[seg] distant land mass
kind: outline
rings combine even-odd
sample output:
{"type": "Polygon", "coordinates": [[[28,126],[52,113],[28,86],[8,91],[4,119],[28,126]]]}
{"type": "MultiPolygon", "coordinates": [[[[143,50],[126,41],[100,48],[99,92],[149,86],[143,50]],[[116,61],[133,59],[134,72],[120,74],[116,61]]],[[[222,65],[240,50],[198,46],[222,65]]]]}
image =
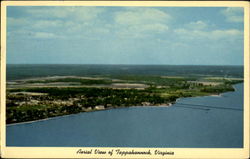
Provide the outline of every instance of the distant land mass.
{"type": "Polygon", "coordinates": [[[244,66],[222,66],[200,65],[120,65],[116,64],[114,65],[102,64],[98,65],[94,64],[7,64],[7,80],[12,80],[30,78],[36,77],[57,76],[82,76],[105,75],[162,75],[166,76],[170,75],[173,76],[177,75],[194,76],[205,75],[209,76],[230,77],[238,77],[243,78],[244,66]]]}

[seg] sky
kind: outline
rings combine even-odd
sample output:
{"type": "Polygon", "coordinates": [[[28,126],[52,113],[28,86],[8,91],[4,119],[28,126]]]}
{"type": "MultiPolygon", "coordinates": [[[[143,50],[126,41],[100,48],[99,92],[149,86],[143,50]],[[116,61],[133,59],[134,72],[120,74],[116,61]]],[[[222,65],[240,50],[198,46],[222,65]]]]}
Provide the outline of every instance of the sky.
{"type": "Polygon", "coordinates": [[[243,54],[244,49],[243,42],[244,29],[243,18],[243,8],[235,7],[131,7],[104,7],[82,6],[7,6],[7,64],[142,64],[187,65],[243,65],[243,54]]]}

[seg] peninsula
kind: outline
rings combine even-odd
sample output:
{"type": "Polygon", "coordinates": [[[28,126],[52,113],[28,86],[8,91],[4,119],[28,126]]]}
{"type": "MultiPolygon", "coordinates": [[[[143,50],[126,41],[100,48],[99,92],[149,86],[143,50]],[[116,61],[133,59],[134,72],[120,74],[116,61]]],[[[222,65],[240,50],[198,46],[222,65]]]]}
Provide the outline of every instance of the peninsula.
{"type": "Polygon", "coordinates": [[[143,75],[131,75],[107,76],[94,76],[90,77],[70,76],[53,76],[38,78],[32,78],[7,82],[7,98],[6,102],[7,120],[7,124],[37,120],[53,117],[83,112],[87,112],[115,108],[134,106],[168,106],[174,103],[178,97],[188,97],[214,95],[224,92],[230,91],[234,91],[232,85],[243,81],[243,78],[231,78],[200,76],[187,77],[183,76],[165,76],[143,75]]]}

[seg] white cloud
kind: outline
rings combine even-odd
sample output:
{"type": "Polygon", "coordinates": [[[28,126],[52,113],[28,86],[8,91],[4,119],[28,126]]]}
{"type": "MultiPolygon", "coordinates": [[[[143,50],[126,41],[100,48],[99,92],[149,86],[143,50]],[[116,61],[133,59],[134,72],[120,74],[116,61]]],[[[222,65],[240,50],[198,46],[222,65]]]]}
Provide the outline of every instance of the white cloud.
{"type": "MultiPolygon", "coordinates": [[[[54,37],[50,34],[51,35],[46,34],[46,35],[39,33],[46,32],[52,32],[57,35],[61,37],[81,38],[94,37],[92,36],[100,37],[104,35],[111,34],[127,38],[127,37],[134,38],[132,37],[140,38],[152,35],[166,32],[169,28],[167,24],[171,18],[171,16],[164,12],[158,9],[154,8],[127,7],[122,11],[115,12],[110,15],[110,21],[107,21],[101,18],[101,16],[106,10],[102,7],[31,7],[24,10],[31,16],[18,19],[8,18],[9,20],[10,26],[17,26],[21,28],[27,32],[38,32],[38,34],[29,34],[29,37],[32,36],[39,38],[42,37],[54,37]]],[[[9,35],[13,35],[18,32],[13,32],[9,35]]],[[[16,30],[21,30],[18,28],[13,28],[16,30]]]]}
{"type": "Polygon", "coordinates": [[[166,23],[171,18],[170,15],[169,15],[164,12],[157,9],[149,8],[131,8],[133,9],[128,9],[125,11],[118,12],[115,17],[116,24],[117,23],[123,25],[141,25],[145,24],[158,22],[159,23],[166,23]]]}
{"type": "MultiPolygon", "coordinates": [[[[11,36],[19,35],[36,38],[94,38],[92,37],[102,38],[107,35],[116,36],[119,38],[153,38],[159,36],[163,39],[167,37],[179,40],[179,39],[186,40],[195,40],[208,39],[212,40],[223,39],[236,39],[242,38],[243,32],[237,29],[233,29],[221,30],[223,29],[212,30],[209,24],[201,20],[190,22],[183,25],[183,28],[175,29],[171,28],[171,21],[173,18],[167,13],[158,8],[136,7],[130,7],[124,8],[118,12],[108,13],[109,16],[104,16],[108,19],[101,19],[101,15],[105,13],[105,8],[101,7],[32,7],[25,10],[27,13],[32,14],[31,16],[22,18],[14,18],[8,17],[8,25],[13,26],[19,26],[14,28],[15,30],[10,29],[8,33],[11,36]],[[21,33],[22,30],[25,33],[21,33]]],[[[223,10],[223,14],[232,17],[242,14],[242,8],[227,8],[223,10]]]]}
{"type": "Polygon", "coordinates": [[[243,22],[243,12],[244,12],[243,8],[237,7],[229,7],[225,9],[220,12],[224,15],[225,15],[227,21],[230,22],[243,22]]]}
{"type": "Polygon", "coordinates": [[[63,21],[57,20],[37,20],[36,22],[35,20],[32,26],[34,28],[40,29],[43,28],[43,29],[46,28],[59,27],[63,25],[64,25],[63,21]]]}
{"type": "Polygon", "coordinates": [[[199,21],[191,22],[188,24],[186,26],[191,29],[197,30],[201,30],[206,28],[207,26],[208,25],[204,22],[200,20],[199,21]]]}
{"type": "Polygon", "coordinates": [[[57,37],[54,33],[42,32],[34,32],[33,35],[34,38],[45,39],[56,38],[57,37]]]}
{"type": "Polygon", "coordinates": [[[165,32],[168,30],[168,26],[158,23],[154,24],[155,23],[151,24],[146,24],[142,26],[141,25],[137,25],[124,28],[120,30],[119,30],[118,34],[126,37],[132,37],[141,38],[146,37],[153,33],[154,34],[165,32]]]}
{"type": "Polygon", "coordinates": [[[209,31],[207,36],[209,36],[209,37],[214,39],[229,38],[234,38],[232,39],[238,38],[236,39],[241,38],[243,38],[243,32],[239,30],[235,29],[229,29],[225,30],[215,30],[209,33],[209,31]]]}
{"type": "Polygon", "coordinates": [[[163,32],[168,30],[168,26],[163,24],[157,23],[153,24],[149,24],[145,25],[144,26],[140,28],[136,28],[137,30],[142,32],[147,31],[154,31],[159,32],[157,33],[163,32]]]}
{"type": "Polygon", "coordinates": [[[11,31],[7,32],[7,37],[8,35],[9,39],[15,39],[16,37],[27,39],[27,38],[30,39],[34,39],[32,38],[39,39],[48,39],[57,38],[61,38],[61,36],[57,35],[54,33],[47,32],[43,32],[33,31],[20,29],[20,30],[11,31]]]}
{"type": "Polygon", "coordinates": [[[148,36],[153,33],[161,33],[166,32],[169,28],[167,24],[171,18],[171,16],[164,12],[158,9],[150,8],[127,8],[126,10],[119,12],[118,11],[115,15],[115,19],[114,19],[116,27],[118,28],[117,34],[121,36],[132,37],[140,38],[143,37],[148,36]]]}
{"type": "MultiPolygon", "coordinates": [[[[243,38],[243,31],[236,29],[212,29],[215,28],[213,24],[207,24],[206,22],[199,20],[197,21],[191,22],[183,26],[185,27],[181,28],[178,28],[173,30],[173,32],[177,35],[176,37],[177,39],[197,41],[209,41],[207,40],[214,41],[218,41],[219,44],[220,42],[219,40],[233,41],[234,40],[242,40],[243,38]]],[[[239,12],[238,8],[233,8],[235,9],[233,12],[239,12]]],[[[232,12],[230,8],[230,13],[232,12]]],[[[228,11],[229,13],[229,10],[227,10],[228,11]]]]}
{"type": "Polygon", "coordinates": [[[235,29],[217,30],[207,31],[197,30],[179,29],[175,29],[174,32],[175,33],[182,39],[187,40],[196,40],[200,39],[209,40],[207,39],[214,40],[218,40],[225,39],[229,40],[242,39],[243,37],[243,32],[239,30],[235,29]]]}
{"type": "Polygon", "coordinates": [[[87,21],[92,20],[98,17],[98,15],[102,13],[104,10],[104,8],[98,7],[77,7],[73,6],[73,7],[68,6],[66,7],[34,7],[30,9],[27,10],[27,13],[32,14],[32,16],[41,18],[46,17],[62,19],[65,18],[71,18],[71,20],[82,20],[87,21]]]}
{"type": "Polygon", "coordinates": [[[8,17],[7,19],[7,23],[8,27],[11,26],[9,27],[16,26],[21,26],[26,25],[30,22],[26,19],[24,18],[16,18],[8,17]]]}
{"type": "Polygon", "coordinates": [[[207,34],[207,32],[198,30],[190,30],[188,29],[183,28],[179,29],[175,29],[174,32],[178,37],[178,38],[186,40],[191,40],[195,39],[206,38],[207,34]]]}
{"type": "Polygon", "coordinates": [[[19,35],[23,37],[26,35],[29,39],[30,37],[37,38],[52,38],[56,35],[57,38],[61,37],[75,37],[92,36],[89,34],[97,34],[108,33],[107,29],[100,26],[101,20],[98,16],[105,10],[101,7],[31,7],[24,10],[30,15],[22,18],[14,18],[8,17],[8,25],[10,26],[9,35],[7,36],[12,36],[19,35]],[[46,32],[52,32],[55,34],[49,33],[46,32]]]}

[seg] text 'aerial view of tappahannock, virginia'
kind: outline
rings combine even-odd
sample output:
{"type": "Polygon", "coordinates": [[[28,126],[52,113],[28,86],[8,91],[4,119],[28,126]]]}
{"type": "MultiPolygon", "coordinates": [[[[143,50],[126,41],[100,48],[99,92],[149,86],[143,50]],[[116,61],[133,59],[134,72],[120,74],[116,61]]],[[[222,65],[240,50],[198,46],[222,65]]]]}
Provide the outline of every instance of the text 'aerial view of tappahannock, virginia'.
{"type": "Polygon", "coordinates": [[[244,24],[243,20],[244,8],[240,7],[177,7],[87,6],[7,6],[7,44],[6,61],[7,65],[6,78],[6,146],[19,147],[149,147],[200,148],[243,148],[243,129],[244,45],[244,24]]]}

